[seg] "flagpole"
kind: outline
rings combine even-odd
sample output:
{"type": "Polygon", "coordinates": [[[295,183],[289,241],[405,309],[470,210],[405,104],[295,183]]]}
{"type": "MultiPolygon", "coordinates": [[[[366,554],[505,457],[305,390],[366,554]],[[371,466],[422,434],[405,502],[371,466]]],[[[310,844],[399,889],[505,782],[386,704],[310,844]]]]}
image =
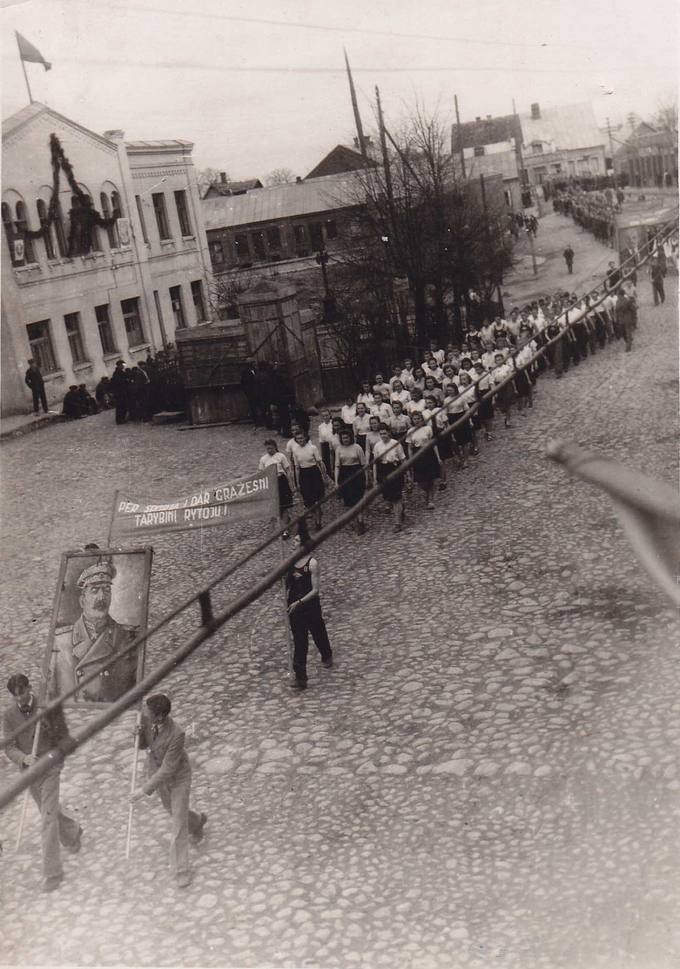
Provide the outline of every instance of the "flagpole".
{"type": "Polygon", "coordinates": [[[21,64],[25,80],[29,98],[30,104],[34,103],[30,86],[25,66],[24,60],[21,54],[21,49],[19,43],[19,39],[18,34],[15,30],[15,36],[19,52],[21,64]]]}

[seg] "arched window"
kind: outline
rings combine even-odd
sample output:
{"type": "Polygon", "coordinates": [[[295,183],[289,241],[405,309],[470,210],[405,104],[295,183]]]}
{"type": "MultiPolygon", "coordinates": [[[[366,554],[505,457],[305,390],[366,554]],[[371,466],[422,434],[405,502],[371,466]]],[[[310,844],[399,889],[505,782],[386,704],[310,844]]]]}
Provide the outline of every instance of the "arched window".
{"type": "MultiPolygon", "coordinates": [[[[109,219],[111,216],[111,210],[108,197],[105,192],[101,192],[100,197],[101,213],[104,219],[109,219]]],[[[115,227],[116,226],[112,225],[106,229],[110,248],[117,248],[117,241],[115,227]]]]}
{"type": "Polygon", "coordinates": [[[38,199],[36,205],[40,225],[43,230],[43,238],[45,246],[47,258],[52,261],[55,257],[55,253],[51,229],[49,226],[48,209],[46,202],[42,199],[38,199]]]}
{"type": "Polygon", "coordinates": [[[11,259],[14,264],[15,260],[15,256],[13,243],[14,237],[14,230],[11,210],[9,204],[3,201],[1,208],[3,226],[8,246],[11,259]]]}
{"type": "Polygon", "coordinates": [[[24,241],[24,260],[26,264],[36,262],[32,242],[26,235],[28,227],[25,204],[21,201],[17,201],[15,208],[16,215],[15,226],[17,236],[24,241]]]}
{"type": "Polygon", "coordinates": [[[53,224],[54,226],[59,255],[63,258],[68,257],[68,245],[66,232],[64,226],[64,220],[60,201],[57,200],[53,224]]]}

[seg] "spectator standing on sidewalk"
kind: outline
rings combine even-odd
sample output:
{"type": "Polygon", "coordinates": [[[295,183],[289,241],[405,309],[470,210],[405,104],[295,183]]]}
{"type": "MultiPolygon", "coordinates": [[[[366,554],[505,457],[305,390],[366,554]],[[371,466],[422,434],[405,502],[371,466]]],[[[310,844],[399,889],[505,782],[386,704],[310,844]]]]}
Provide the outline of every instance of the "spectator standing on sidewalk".
{"type": "Polygon", "coordinates": [[[650,272],[653,293],[654,305],[656,306],[665,302],[664,277],[665,273],[661,261],[657,259],[653,261],[650,272]]]}
{"type": "Polygon", "coordinates": [[[31,390],[33,402],[33,409],[36,417],[39,413],[39,405],[42,405],[44,413],[48,413],[48,407],[46,398],[44,380],[40,369],[32,357],[28,362],[29,365],[25,375],[25,383],[31,390]]]}
{"type": "Polygon", "coordinates": [[[574,257],[575,253],[569,243],[563,252],[563,256],[565,260],[569,274],[573,274],[573,265],[574,257]]]}
{"type": "Polygon", "coordinates": [[[172,830],[170,846],[170,866],[180,888],[188,887],[192,880],[189,865],[188,844],[190,835],[195,843],[202,840],[204,827],[208,819],[205,813],[198,813],[190,809],[191,767],[185,748],[185,731],[170,717],[171,701],[165,694],[154,694],[147,699],[148,715],[143,716],[140,728],[140,747],[148,752],[148,780],[129,797],[132,803],[157,791],[163,806],[172,818],[172,830]]]}
{"type": "Polygon", "coordinates": [[[130,379],[123,360],[119,360],[116,364],[113,374],[109,383],[110,388],[115,400],[115,420],[116,424],[122,424],[126,422],[128,414],[130,387],[130,379]]]}
{"type": "MultiPolygon", "coordinates": [[[[60,886],[64,876],[60,853],[60,844],[71,853],[77,853],[81,846],[82,829],[77,822],[62,811],[59,801],[60,768],[56,766],[30,785],[30,792],[41,813],[42,866],[43,870],[42,892],[51,892],[60,886]]],[[[36,753],[33,754],[35,727],[22,731],[6,748],[6,756],[21,769],[27,769],[69,735],[61,708],[50,715],[43,717],[36,753]]],[[[38,704],[27,676],[18,672],[8,679],[7,688],[14,701],[4,713],[3,724],[5,738],[11,735],[27,720],[35,716],[38,704]]]]}

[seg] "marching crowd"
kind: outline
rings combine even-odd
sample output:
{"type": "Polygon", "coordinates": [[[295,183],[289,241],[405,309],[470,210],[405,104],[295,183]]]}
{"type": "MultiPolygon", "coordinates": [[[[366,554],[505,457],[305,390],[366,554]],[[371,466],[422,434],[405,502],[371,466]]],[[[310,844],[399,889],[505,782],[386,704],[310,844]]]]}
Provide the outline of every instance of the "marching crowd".
{"type": "MultiPolygon", "coordinates": [[[[441,347],[433,340],[419,362],[407,358],[388,375],[376,373],[373,380],[366,380],[334,415],[329,409],[322,410],[314,441],[307,428],[293,421],[291,438],[281,448],[273,436],[265,441],[266,452],[260,459],[260,469],[277,465],[281,518],[287,523],[297,490],[305,508],[316,506],[329,488],[334,489],[347,508],[355,507],[369,485],[383,485],[382,495],[392,508],[394,531],[401,531],[404,520],[404,492],[418,485],[428,510],[434,509],[435,490],[447,488],[448,467],[466,468],[479,451],[480,440],[491,441],[499,414],[507,428],[517,414],[524,418],[534,402],[536,383],[540,374],[551,368],[558,379],[568,370],[616,339],[622,339],[630,352],[637,323],[637,300],[632,282],[622,282],[621,270],[610,267],[603,289],[578,300],[575,294],[558,293],[485,323],[461,345],[441,347]],[[437,446],[423,453],[405,475],[384,481],[408,457],[416,456],[435,437],[437,446]],[[564,330],[565,335],[534,360],[538,351],[564,330]],[[439,436],[451,424],[458,424],[449,435],[439,436]]],[[[321,527],[322,509],[313,507],[315,527],[321,527]]],[[[359,535],[367,528],[362,514],[355,519],[359,535]]]]}

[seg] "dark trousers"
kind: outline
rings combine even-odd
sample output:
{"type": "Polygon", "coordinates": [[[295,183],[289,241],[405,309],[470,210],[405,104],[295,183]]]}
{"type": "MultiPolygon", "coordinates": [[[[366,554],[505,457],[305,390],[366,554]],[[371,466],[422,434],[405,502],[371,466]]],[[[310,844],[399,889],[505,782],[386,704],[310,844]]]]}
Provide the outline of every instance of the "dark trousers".
{"type": "Polygon", "coordinates": [[[308,639],[310,632],[322,659],[332,658],[332,652],[327,632],[323,618],[319,598],[315,597],[302,605],[295,608],[289,618],[294,644],[293,669],[297,681],[307,682],[307,672],[306,668],[308,648],[308,639]]]}
{"type": "Polygon", "coordinates": [[[571,260],[567,260],[566,263],[569,275],[570,274],[572,274],[573,270],[573,261],[571,260]]]}
{"type": "Polygon", "coordinates": [[[33,401],[33,409],[35,414],[39,414],[39,405],[42,405],[44,413],[48,413],[48,408],[45,391],[44,384],[30,387],[33,401]]]}
{"type": "Polygon", "coordinates": [[[122,424],[126,422],[128,414],[128,401],[127,396],[117,396],[115,399],[115,420],[116,424],[122,424]]]}
{"type": "Polygon", "coordinates": [[[664,279],[652,280],[654,305],[665,302],[665,294],[663,280],[664,279]]]}

